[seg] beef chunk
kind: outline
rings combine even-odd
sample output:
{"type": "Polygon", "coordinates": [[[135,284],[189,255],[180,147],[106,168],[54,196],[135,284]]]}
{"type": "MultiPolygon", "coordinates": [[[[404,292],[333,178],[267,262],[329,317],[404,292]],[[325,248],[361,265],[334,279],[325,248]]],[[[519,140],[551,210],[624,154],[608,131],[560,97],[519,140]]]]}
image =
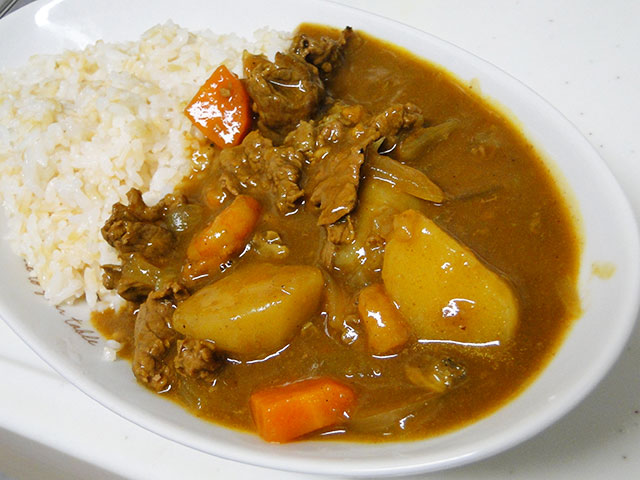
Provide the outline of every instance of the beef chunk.
{"type": "Polygon", "coordinates": [[[393,105],[372,118],[368,126],[375,132],[376,140],[380,138],[394,138],[402,131],[422,126],[424,122],[424,118],[419,107],[410,103],[401,105],[399,104],[393,105]]]}
{"type": "Polygon", "coordinates": [[[317,127],[316,149],[311,162],[305,187],[310,203],[320,208],[318,225],[328,225],[334,223],[353,210],[357,200],[357,191],[360,179],[360,168],[365,158],[365,152],[368,146],[381,138],[397,135],[400,130],[423,124],[423,118],[418,107],[410,104],[404,105],[395,105],[374,116],[368,115],[360,105],[351,106],[336,104],[317,127]]]}
{"type": "Polygon", "coordinates": [[[153,291],[161,282],[161,270],[150,263],[141,255],[137,253],[133,253],[122,257],[123,261],[122,265],[103,265],[103,283],[106,288],[114,290],[123,298],[129,301],[139,303],[144,301],[149,293],[153,291]]]}
{"type": "Polygon", "coordinates": [[[129,277],[123,274],[122,265],[102,265],[103,273],[103,284],[107,289],[114,290],[123,298],[132,302],[141,302],[145,300],[148,294],[152,292],[154,288],[153,284],[129,277]]]}
{"type": "Polygon", "coordinates": [[[119,265],[107,264],[101,266],[103,271],[102,280],[103,280],[103,284],[107,289],[112,290],[117,289],[118,283],[120,281],[122,274],[122,267],[119,265]]]}
{"type": "Polygon", "coordinates": [[[174,234],[164,225],[164,216],[170,205],[185,201],[179,198],[169,195],[160,201],[157,205],[150,207],[145,204],[140,191],[136,189],[132,189],[126,194],[130,205],[126,206],[120,203],[114,204],[111,215],[101,230],[103,238],[121,254],[138,252],[150,261],[160,260],[174,247],[175,241],[174,234]]]}
{"type": "Polygon", "coordinates": [[[340,221],[326,226],[327,234],[327,240],[332,243],[338,245],[351,243],[355,237],[355,229],[350,215],[345,215],[340,221]]]}
{"type": "Polygon", "coordinates": [[[174,365],[177,372],[182,375],[203,380],[208,383],[212,383],[216,377],[216,371],[222,366],[222,359],[216,353],[216,349],[214,343],[208,341],[200,340],[188,337],[177,341],[177,354],[174,360],[174,365]]]}
{"type": "Polygon", "coordinates": [[[305,163],[309,163],[305,188],[309,202],[319,208],[319,225],[329,225],[335,223],[354,209],[357,199],[357,191],[360,179],[360,168],[364,160],[367,147],[384,136],[392,138],[400,132],[422,124],[423,119],[419,109],[411,104],[393,106],[374,116],[368,114],[361,105],[335,104],[319,122],[305,121],[287,135],[282,145],[274,146],[272,141],[256,131],[250,133],[239,146],[223,150],[218,159],[222,186],[237,195],[244,190],[258,189],[274,196],[280,212],[287,213],[297,208],[296,202],[306,194],[300,187],[302,167],[305,163]]]}
{"type": "Polygon", "coordinates": [[[337,40],[326,36],[314,38],[304,34],[300,34],[295,37],[292,43],[291,52],[302,57],[308,62],[314,65],[321,71],[327,73],[331,72],[339,63],[341,59],[342,50],[353,33],[351,27],[347,27],[341,32],[340,36],[337,40]]]}
{"type": "Polygon", "coordinates": [[[138,302],[142,300],[147,297],[152,290],[152,286],[147,283],[142,282],[138,281],[129,281],[127,282],[120,282],[118,286],[117,291],[118,295],[127,300],[133,302],[138,302]]]}
{"type": "Polygon", "coordinates": [[[253,102],[252,110],[258,114],[258,120],[257,125],[262,133],[278,143],[303,120],[310,119],[324,98],[325,92],[324,86],[319,76],[318,69],[299,55],[291,54],[277,53],[274,62],[269,61],[266,57],[254,55],[245,52],[243,59],[244,66],[247,78],[246,85],[253,102]]]}
{"type": "Polygon", "coordinates": [[[300,174],[304,159],[304,155],[292,147],[286,145],[275,147],[270,139],[264,137],[260,132],[254,131],[249,134],[239,146],[222,150],[219,158],[222,186],[237,196],[242,190],[258,189],[273,196],[280,212],[285,213],[293,211],[296,207],[296,202],[304,195],[299,186],[300,174]]]}
{"type": "Polygon", "coordinates": [[[296,151],[302,153],[306,157],[310,157],[313,153],[316,147],[316,134],[315,123],[312,121],[304,121],[299,124],[297,128],[289,133],[284,140],[284,145],[292,148],[296,151]]]}
{"type": "Polygon", "coordinates": [[[144,385],[157,392],[162,392],[169,389],[173,380],[171,367],[166,364],[165,358],[169,349],[176,338],[176,334],[170,326],[172,314],[176,305],[188,297],[188,292],[180,285],[173,283],[165,288],[151,293],[141,306],[135,321],[134,334],[134,352],[132,366],[135,377],[144,385]]]}

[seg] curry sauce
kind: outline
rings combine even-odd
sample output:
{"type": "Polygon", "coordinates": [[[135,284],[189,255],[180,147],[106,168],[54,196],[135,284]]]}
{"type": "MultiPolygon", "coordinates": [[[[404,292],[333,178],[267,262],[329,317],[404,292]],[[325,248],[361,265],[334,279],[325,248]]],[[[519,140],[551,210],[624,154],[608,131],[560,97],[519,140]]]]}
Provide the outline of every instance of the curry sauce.
{"type": "MultiPolygon", "coordinates": [[[[514,292],[518,307],[517,329],[508,341],[487,342],[431,341],[411,333],[404,346],[384,354],[372,353],[357,309],[358,293],[367,285],[380,284],[384,247],[392,226],[374,213],[372,223],[377,229],[361,247],[355,248],[365,217],[363,195],[393,194],[367,165],[367,156],[400,157],[404,132],[390,134],[376,140],[375,151],[359,152],[365,157],[357,187],[358,202],[347,216],[323,225],[307,191],[314,187],[313,170],[304,163],[297,181],[304,193],[287,212],[259,182],[224,183],[221,162],[226,158],[219,148],[205,143],[195,155],[205,167],[187,177],[176,193],[193,207],[192,222],[157,269],[156,281],[160,283],[180,271],[193,234],[218,216],[236,195],[228,189],[238,188],[258,201],[262,208],[246,247],[218,268],[185,282],[190,294],[258,262],[312,266],[322,272],[326,290],[319,304],[281,349],[251,358],[239,353],[224,351],[214,372],[204,378],[178,374],[161,394],[177,402],[197,416],[240,430],[255,431],[249,400],[255,390],[314,377],[331,377],[351,387],[358,402],[346,421],[315,431],[313,437],[374,442],[421,439],[461,427],[490,414],[524,389],[550,360],[579,311],[577,290],[580,244],[573,215],[541,158],[519,130],[467,86],[452,78],[448,73],[407,52],[359,32],[346,41],[335,67],[319,68],[326,99],[308,122],[317,126],[339,106],[357,106],[367,119],[396,104],[412,104],[421,115],[418,127],[440,127],[430,131],[433,137],[411,158],[402,162],[425,175],[445,193],[443,201],[428,201],[414,197],[399,201],[402,210],[417,211],[470,251],[514,292]],[[423,379],[436,375],[447,388],[426,388],[423,379]],[[338,225],[339,240],[329,240],[338,225]],[[335,308],[336,301],[348,307],[335,308]]],[[[133,302],[120,312],[93,313],[93,322],[105,337],[116,339],[124,345],[119,357],[131,359],[135,348],[135,327],[141,302],[133,302]]],[[[339,32],[315,25],[302,25],[298,31],[310,38],[338,38],[339,32]]],[[[166,351],[166,364],[171,365],[180,348],[172,344],[166,351]]],[[[283,140],[276,135],[267,140],[277,147],[283,140]]]]}

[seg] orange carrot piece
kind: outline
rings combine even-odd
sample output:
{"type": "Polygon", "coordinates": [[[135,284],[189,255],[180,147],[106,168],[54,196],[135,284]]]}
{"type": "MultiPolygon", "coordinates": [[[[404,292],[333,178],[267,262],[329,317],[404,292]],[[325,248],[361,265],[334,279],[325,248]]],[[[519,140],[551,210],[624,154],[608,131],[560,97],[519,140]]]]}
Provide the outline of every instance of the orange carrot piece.
{"type": "Polygon", "coordinates": [[[367,340],[370,351],[375,354],[381,355],[394,352],[400,349],[409,339],[409,328],[402,315],[387,294],[382,284],[376,284],[364,288],[359,294],[358,305],[358,312],[367,334],[367,340]]]}
{"type": "Polygon", "coordinates": [[[230,205],[217,215],[215,219],[193,237],[187,249],[188,263],[185,270],[192,276],[201,274],[212,268],[216,268],[244,249],[248,238],[253,231],[260,217],[261,207],[258,201],[251,196],[239,195],[230,205]]]}
{"type": "Polygon", "coordinates": [[[201,87],[185,109],[185,113],[199,130],[212,142],[220,148],[237,145],[240,143],[251,127],[251,119],[250,98],[242,82],[225,66],[221,64],[201,87]]]}
{"type": "Polygon", "coordinates": [[[351,388],[328,377],[317,377],[281,386],[271,387],[254,392],[249,400],[252,413],[259,435],[266,441],[282,443],[293,440],[301,436],[319,429],[344,422],[355,405],[356,399],[355,394],[351,388]]]}

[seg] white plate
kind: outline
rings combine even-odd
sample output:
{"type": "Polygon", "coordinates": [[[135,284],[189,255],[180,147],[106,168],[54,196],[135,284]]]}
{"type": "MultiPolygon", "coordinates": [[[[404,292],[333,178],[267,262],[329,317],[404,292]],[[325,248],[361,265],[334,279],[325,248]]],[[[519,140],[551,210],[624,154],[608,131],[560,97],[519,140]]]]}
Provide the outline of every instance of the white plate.
{"type": "Polygon", "coordinates": [[[252,435],[231,432],[199,420],[136,384],[127,362],[102,362],[102,341],[84,322],[89,313],[82,307],[59,312],[34,295],[38,288],[30,283],[23,262],[8,251],[5,243],[0,244],[1,273],[0,316],[50,365],[95,400],[128,419],[163,436],[217,456],[269,467],[317,473],[369,476],[430,471],[467,463],[495,454],[537,433],[572,408],[596,385],[617,358],[632,327],[638,308],[640,249],[636,225],[627,202],[606,167],[584,138],[555,110],[520,83],[489,64],[445,42],[418,31],[363,12],[330,3],[300,2],[279,0],[267,2],[249,0],[233,5],[194,0],[177,3],[167,0],[143,1],[113,0],[54,0],[37,2],[0,21],[0,37],[11,40],[12,48],[0,50],[0,65],[5,67],[21,65],[32,53],[56,53],[65,48],[80,48],[98,39],[113,41],[136,39],[147,28],[170,19],[185,27],[246,35],[265,25],[288,31],[304,20],[342,27],[347,24],[393,42],[443,66],[465,82],[477,78],[484,94],[505,105],[524,127],[525,133],[552,162],[580,207],[586,239],[580,279],[581,294],[585,311],[551,364],[529,389],[495,414],[467,428],[426,441],[378,446],[308,442],[280,446],[268,445],[252,435]],[[590,274],[594,262],[606,262],[615,266],[615,275],[606,281],[590,274]]]}

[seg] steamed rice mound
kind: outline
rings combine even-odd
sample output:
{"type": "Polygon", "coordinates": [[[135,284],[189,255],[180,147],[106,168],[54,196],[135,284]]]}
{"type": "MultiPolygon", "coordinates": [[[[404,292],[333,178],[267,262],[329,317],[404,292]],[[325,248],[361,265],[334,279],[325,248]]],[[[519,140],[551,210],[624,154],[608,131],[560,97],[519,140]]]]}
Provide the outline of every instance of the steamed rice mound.
{"type": "Polygon", "coordinates": [[[8,227],[5,233],[12,247],[31,266],[49,301],[55,304],[70,303],[84,296],[91,307],[109,306],[116,298],[102,286],[100,264],[117,263],[117,254],[101,237],[100,230],[116,201],[126,202],[126,192],[133,187],[142,190],[146,202],[154,203],[167,193],[193,168],[198,168],[197,159],[190,158],[204,139],[183,114],[183,108],[216,67],[222,63],[240,76],[242,50],[271,55],[289,42],[285,35],[266,30],[255,32],[255,43],[232,35],[215,35],[210,32],[192,33],[171,23],[149,29],[137,42],[110,44],[100,41],[82,51],[67,51],[59,55],[32,57],[24,68],[0,73],[0,194],[8,227]]]}

